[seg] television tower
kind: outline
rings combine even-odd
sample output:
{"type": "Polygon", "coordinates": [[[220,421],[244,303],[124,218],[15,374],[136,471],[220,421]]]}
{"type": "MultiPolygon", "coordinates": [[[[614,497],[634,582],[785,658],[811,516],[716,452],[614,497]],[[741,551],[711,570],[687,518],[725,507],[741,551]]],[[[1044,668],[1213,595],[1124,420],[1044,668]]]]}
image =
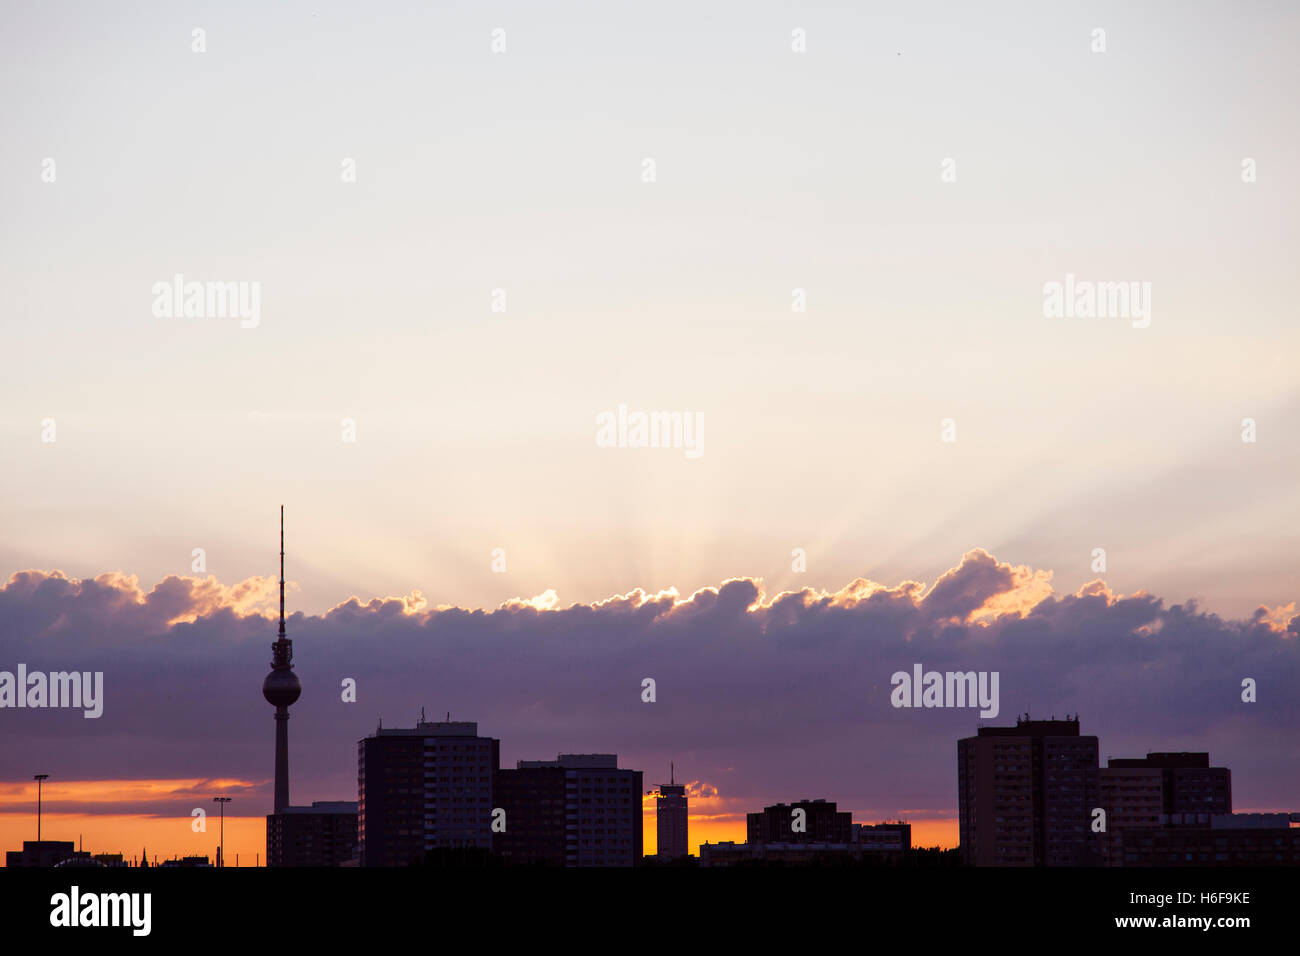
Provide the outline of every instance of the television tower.
{"type": "Polygon", "coordinates": [[[284,509],[281,505],[281,536],[279,593],[280,613],[278,639],[272,643],[273,659],[271,663],[272,670],[264,679],[262,691],[265,699],[275,707],[276,732],[275,736],[274,812],[279,813],[289,805],[287,724],[289,717],[288,707],[299,699],[302,684],[292,669],[292,642],[285,637],[284,566],[284,509]]]}

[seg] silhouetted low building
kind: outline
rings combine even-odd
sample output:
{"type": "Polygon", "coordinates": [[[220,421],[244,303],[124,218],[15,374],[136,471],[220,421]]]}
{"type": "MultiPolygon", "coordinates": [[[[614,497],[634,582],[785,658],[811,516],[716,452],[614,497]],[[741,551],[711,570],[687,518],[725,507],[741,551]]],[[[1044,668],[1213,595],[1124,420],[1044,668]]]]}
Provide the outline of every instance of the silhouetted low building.
{"type": "Polygon", "coordinates": [[[865,853],[895,853],[900,855],[911,848],[911,824],[900,822],[871,824],[853,824],[853,842],[858,844],[865,853]]]}
{"type": "Polygon", "coordinates": [[[723,867],[757,863],[799,865],[825,864],[836,860],[850,861],[855,859],[854,852],[856,848],[847,843],[799,842],[734,843],[728,840],[717,843],[706,842],[700,846],[700,866],[705,867],[723,867]]]}
{"type": "Polygon", "coordinates": [[[738,844],[730,841],[702,844],[700,848],[700,865],[710,867],[762,864],[776,864],[800,866],[830,866],[872,862],[901,862],[911,847],[910,824],[898,822],[873,824],[850,824],[850,839],[842,842],[815,840],[752,841],[738,844]]]}
{"type": "Polygon", "coordinates": [[[1182,814],[1165,816],[1157,827],[1128,827],[1115,834],[1112,850],[1113,865],[1136,867],[1300,866],[1300,824],[1300,813],[1247,814],[1182,814]]]}
{"type": "Polygon", "coordinates": [[[268,867],[336,867],[353,859],[357,846],[357,802],[339,801],[316,801],[309,806],[290,806],[267,816],[267,851],[268,867]]]}
{"type": "Polygon", "coordinates": [[[73,857],[76,853],[75,844],[71,841],[24,841],[22,851],[6,851],[6,866],[10,868],[17,867],[52,867],[73,857]]]}
{"type": "Polygon", "coordinates": [[[818,799],[799,801],[788,805],[783,803],[765,807],[762,811],[747,813],[747,844],[776,843],[806,843],[849,844],[852,838],[852,813],[838,810],[835,802],[818,799]],[[796,821],[801,820],[801,829],[795,829],[796,821]],[[795,810],[803,810],[802,818],[796,814],[795,810]]]}

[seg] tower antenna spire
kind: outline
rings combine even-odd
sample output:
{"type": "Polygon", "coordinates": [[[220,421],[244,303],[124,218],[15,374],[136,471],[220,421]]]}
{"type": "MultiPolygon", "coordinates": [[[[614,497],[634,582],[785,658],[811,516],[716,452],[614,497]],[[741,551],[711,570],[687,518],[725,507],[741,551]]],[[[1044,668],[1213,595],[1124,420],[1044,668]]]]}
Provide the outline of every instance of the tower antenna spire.
{"type": "Polygon", "coordinates": [[[285,606],[284,591],[285,587],[284,576],[284,508],[282,503],[281,510],[281,536],[279,598],[280,610],[279,629],[278,636],[283,639],[285,635],[285,606]]]}

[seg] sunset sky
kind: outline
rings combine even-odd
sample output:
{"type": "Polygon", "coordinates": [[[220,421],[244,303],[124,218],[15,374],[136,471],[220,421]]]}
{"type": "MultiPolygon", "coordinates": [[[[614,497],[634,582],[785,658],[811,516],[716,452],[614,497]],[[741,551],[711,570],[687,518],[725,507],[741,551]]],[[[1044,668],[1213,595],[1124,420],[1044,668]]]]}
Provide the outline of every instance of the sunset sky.
{"type": "Polygon", "coordinates": [[[286,505],[290,631],[305,692],[290,721],[292,800],[356,799],[356,742],[383,720],[409,727],[423,705],[502,739],[502,762],[608,750],[658,784],[675,759],[680,779],[698,783],[691,838],[743,838],[743,812],[805,796],[837,800],[860,821],[909,818],[921,843],[955,844],[955,739],[975,732],[974,712],[892,710],[888,675],[913,664],[1002,671],[1002,722],[1077,710],[1103,757],[1192,748],[1233,769],[1235,809],[1300,809],[1297,618],[1300,595],[1300,341],[1297,9],[1288,3],[1230,4],[909,4],[897,14],[820,3],[489,4],[80,5],[50,2],[0,12],[0,583],[0,668],[104,670],[105,716],[0,709],[0,850],[34,837],[32,773],[50,772],[48,834],[107,850],[212,853],[215,825],[193,835],[188,814],[229,781],[228,859],[263,853],[274,723],[258,688],[269,663],[280,504],[286,505]],[[1066,278],[1151,283],[1151,320],[1044,317],[1044,287],[1066,278]],[[619,406],[702,416],[704,452],[598,446],[596,420],[619,406]],[[175,277],[260,284],[260,319],[157,317],[152,288],[175,277]],[[1238,700],[1244,676],[1262,681],[1257,705],[1238,700]],[[658,679],[659,702],[640,704],[638,683],[658,679]],[[338,701],[345,676],[359,680],[358,704],[338,701]]]}

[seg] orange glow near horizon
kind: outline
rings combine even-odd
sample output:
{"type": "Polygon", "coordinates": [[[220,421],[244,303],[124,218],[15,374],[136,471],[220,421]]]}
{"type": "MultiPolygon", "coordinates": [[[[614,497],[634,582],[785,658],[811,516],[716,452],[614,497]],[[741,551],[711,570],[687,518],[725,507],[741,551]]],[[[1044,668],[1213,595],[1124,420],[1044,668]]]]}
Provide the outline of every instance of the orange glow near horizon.
{"type": "MultiPolygon", "coordinates": [[[[96,804],[159,801],[192,797],[208,804],[213,796],[247,793],[259,785],[253,781],[219,778],[184,778],[180,779],[80,780],[46,781],[40,791],[45,805],[76,803],[96,804]]],[[[0,782],[0,814],[13,809],[31,807],[34,814],[37,797],[37,786],[31,781],[9,783],[0,782]]]]}
{"type": "MultiPolygon", "coordinates": [[[[178,800],[178,811],[172,815],[47,811],[42,812],[42,839],[74,842],[91,853],[121,853],[129,860],[146,850],[152,862],[190,855],[206,856],[215,862],[220,830],[219,816],[213,813],[211,798],[214,793],[236,793],[256,787],[254,782],[229,779],[153,779],[64,781],[42,788],[47,808],[51,803],[118,806],[135,802],[178,800]],[[193,796],[193,806],[203,807],[207,814],[204,832],[194,832],[188,797],[193,796]]],[[[694,856],[703,842],[746,841],[745,812],[728,812],[725,804],[736,804],[713,796],[692,796],[689,820],[689,850],[694,856]]],[[[19,850],[24,841],[36,840],[35,789],[31,782],[0,783],[0,850],[19,850]]],[[[228,812],[225,819],[225,843],[228,865],[265,865],[265,815],[238,816],[228,812]]],[[[957,822],[954,817],[911,821],[913,846],[951,848],[957,846],[957,822]]],[[[655,798],[647,795],[643,803],[643,853],[654,854],[657,849],[655,798]]]]}
{"type": "Polygon", "coordinates": [[[913,847],[938,847],[942,849],[955,849],[959,843],[958,819],[954,817],[910,821],[913,847]]]}
{"type": "MultiPolygon", "coordinates": [[[[208,814],[205,832],[193,832],[191,817],[168,817],[122,814],[82,814],[42,813],[41,839],[73,842],[90,853],[121,853],[129,861],[146,851],[152,863],[189,855],[206,856],[214,863],[222,827],[216,814],[208,814]]],[[[264,816],[238,817],[227,814],[224,821],[226,858],[230,866],[244,866],[265,865],[266,823],[264,816]]],[[[35,812],[1,812],[0,817],[0,849],[20,850],[23,842],[36,840],[35,812]]]]}

